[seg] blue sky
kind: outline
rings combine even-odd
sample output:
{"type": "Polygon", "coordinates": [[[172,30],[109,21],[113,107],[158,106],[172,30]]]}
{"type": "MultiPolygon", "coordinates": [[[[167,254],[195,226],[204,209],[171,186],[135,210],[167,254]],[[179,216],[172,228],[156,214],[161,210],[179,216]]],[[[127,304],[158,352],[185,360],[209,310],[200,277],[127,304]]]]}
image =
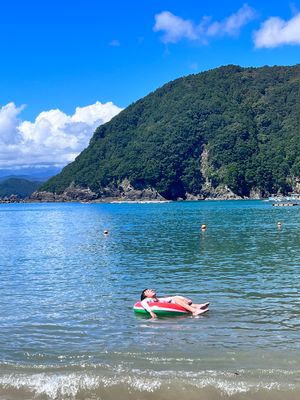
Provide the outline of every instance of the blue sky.
{"type": "Polygon", "coordinates": [[[97,0],[45,0],[1,1],[0,26],[0,50],[1,54],[0,73],[0,167],[24,165],[45,165],[53,163],[63,165],[72,160],[86,145],[96,125],[105,122],[123,108],[169,81],[178,77],[228,64],[238,64],[243,66],[292,65],[300,62],[300,3],[284,1],[256,0],[243,1],[237,0],[122,0],[101,1],[97,0]],[[25,147],[20,154],[20,145],[25,147]]]}

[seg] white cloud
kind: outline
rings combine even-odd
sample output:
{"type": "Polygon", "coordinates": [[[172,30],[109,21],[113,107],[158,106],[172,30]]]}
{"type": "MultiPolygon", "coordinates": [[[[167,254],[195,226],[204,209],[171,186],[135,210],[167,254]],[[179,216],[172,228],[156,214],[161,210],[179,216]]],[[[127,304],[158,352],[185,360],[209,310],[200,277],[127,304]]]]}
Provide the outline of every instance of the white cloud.
{"type": "Polygon", "coordinates": [[[220,22],[214,22],[209,25],[206,32],[207,36],[220,36],[224,35],[233,36],[237,36],[240,32],[241,28],[255,18],[256,14],[253,8],[252,8],[245,3],[238,11],[227,18],[220,22]]]}
{"type": "Polygon", "coordinates": [[[165,43],[176,43],[183,39],[194,41],[198,41],[203,43],[207,43],[208,39],[213,37],[226,35],[229,36],[237,36],[240,32],[241,28],[255,18],[256,15],[255,10],[246,4],[244,4],[237,12],[226,18],[222,21],[213,21],[211,17],[204,16],[199,24],[197,24],[190,20],[186,20],[167,11],[165,11],[159,14],[155,15],[155,24],[153,30],[157,32],[160,31],[164,32],[161,40],[165,43]]]}
{"type": "Polygon", "coordinates": [[[9,103],[0,109],[0,139],[3,144],[11,144],[19,141],[19,133],[17,128],[19,121],[17,117],[20,112],[24,109],[24,106],[18,107],[15,106],[14,103],[9,103]]]}
{"type": "Polygon", "coordinates": [[[165,43],[176,43],[184,38],[191,40],[196,40],[198,37],[196,32],[196,28],[193,23],[189,20],[185,20],[175,15],[168,11],[161,12],[163,13],[155,15],[155,21],[154,31],[163,31],[165,32],[161,40],[165,43]]]}
{"type": "Polygon", "coordinates": [[[254,42],[256,48],[272,48],[277,47],[283,45],[300,45],[300,12],[293,17],[290,20],[286,21],[278,17],[272,17],[266,20],[261,26],[259,30],[254,33],[254,42]]]}
{"type": "Polygon", "coordinates": [[[85,107],[77,107],[75,113],[70,116],[59,110],[42,111],[36,118],[34,122],[26,121],[21,121],[18,117],[24,108],[24,106],[16,107],[14,103],[10,103],[4,106],[0,110],[0,168],[17,167],[25,165],[56,165],[63,166],[74,159],[87,145],[96,127],[108,121],[122,110],[111,102],[103,104],[97,101],[96,103],[85,107]]]}

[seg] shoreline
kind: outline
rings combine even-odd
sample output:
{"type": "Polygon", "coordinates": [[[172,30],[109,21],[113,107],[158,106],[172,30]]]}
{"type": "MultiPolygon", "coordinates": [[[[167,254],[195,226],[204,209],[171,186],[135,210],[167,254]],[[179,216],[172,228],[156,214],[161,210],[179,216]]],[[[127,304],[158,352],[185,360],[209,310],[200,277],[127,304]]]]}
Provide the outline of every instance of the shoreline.
{"type": "Polygon", "coordinates": [[[112,187],[104,187],[96,191],[91,190],[89,187],[84,188],[73,183],[68,186],[63,192],[59,193],[47,191],[35,191],[25,198],[21,198],[17,195],[12,195],[0,198],[0,203],[21,203],[68,202],[93,203],[159,203],[185,201],[206,201],[211,200],[215,201],[234,200],[265,200],[269,198],[269,193],[263,193],[257,189],[250,192],[248,196],[241,196],[236,194],[227,185],[221,185],[216,187],[208,186],[203,187],[199,193],[195,194],[186,192],[180,197],[170,199],[165,197],[152,187],[147,187],[140,189],[134,188],[128,180],[124,179],[118,186],[112,187]]]}
{"type": "Polygon", "coordinates": [[[191,199],[167,200],[150,200],[152,199],[144,200],[116,199],[109,199],[111,198],[103,199],[90,200],[70,199],[69,200],[63,199],[47,199],[35,200],[26,198],[26,199],[0,199],[0,204],[24,204],[57,203],[68,203],[91,204],[158,204],[186,202],[195,202],[218,201],[267,201],[267,198],[224,198],[220,197],[220,198],[191,199]]]}
{"type": "Polygon", "coordinates": [[[183,400],[191,400],[197,398],[204,398],[208,400],[220,399],[251,400],[279,399],[294,400],[299,399],[300,387],[297,378],[299,371],[294,371],[278,369],[264,370],[259,369],[255,370],[240,369],[234,370],[218,370],[204,369],[200,371],[172,370],[165,369],[157,373],[150,369],[139,369],[133,371],[123,366],[122,371],[118,373],[111,373],[117,367],[110,365],[105,368],[101,365],[94,368],[91,364],[81,369],[79,365],[72,369],[64,366],[58,369],[53,366],[47,369],[43,368],[33,369],[31,367],[20,370],[11,365],[0,372],[0,399],[8,398],[12,400],[22,398],[43,398],[51,400],[69,398],[100,398],[105,394],[107,398],[122,398],[131,400],[163,398],[167,400],[180,396],[183,400]]]}

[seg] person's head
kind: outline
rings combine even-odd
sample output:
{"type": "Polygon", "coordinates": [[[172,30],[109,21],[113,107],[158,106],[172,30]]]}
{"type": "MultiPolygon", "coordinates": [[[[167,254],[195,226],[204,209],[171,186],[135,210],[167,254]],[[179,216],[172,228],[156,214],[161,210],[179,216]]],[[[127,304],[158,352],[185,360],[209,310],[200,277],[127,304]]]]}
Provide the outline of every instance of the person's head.
{"type": "Polygon", "coordinates": [[[152,298],[156,296],[156,291],[152,289],[145,289],[141,294],[141,301],[145,299],[146,298],[152,298]]]}

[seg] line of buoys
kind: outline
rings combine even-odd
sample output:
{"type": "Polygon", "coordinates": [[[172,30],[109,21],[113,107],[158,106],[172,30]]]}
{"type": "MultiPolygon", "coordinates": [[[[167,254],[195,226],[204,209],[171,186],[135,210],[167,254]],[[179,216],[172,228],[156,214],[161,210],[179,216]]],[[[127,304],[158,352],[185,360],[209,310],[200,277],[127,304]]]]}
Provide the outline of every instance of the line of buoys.
{"type": "MultiPolygon", "coordinates": [[[[206,231],[207,227],[206,224],[202,224],[201,226],[201,230],[204,231],[206,231]]],[[[282,227],[282,222],[280,221],[278,221],[277,224],[278,229],[281,229],[282,227]]],[[[106,228],[103,232],[104,235],[108,235],[109,233],[107,229],[106,228]]]]}

